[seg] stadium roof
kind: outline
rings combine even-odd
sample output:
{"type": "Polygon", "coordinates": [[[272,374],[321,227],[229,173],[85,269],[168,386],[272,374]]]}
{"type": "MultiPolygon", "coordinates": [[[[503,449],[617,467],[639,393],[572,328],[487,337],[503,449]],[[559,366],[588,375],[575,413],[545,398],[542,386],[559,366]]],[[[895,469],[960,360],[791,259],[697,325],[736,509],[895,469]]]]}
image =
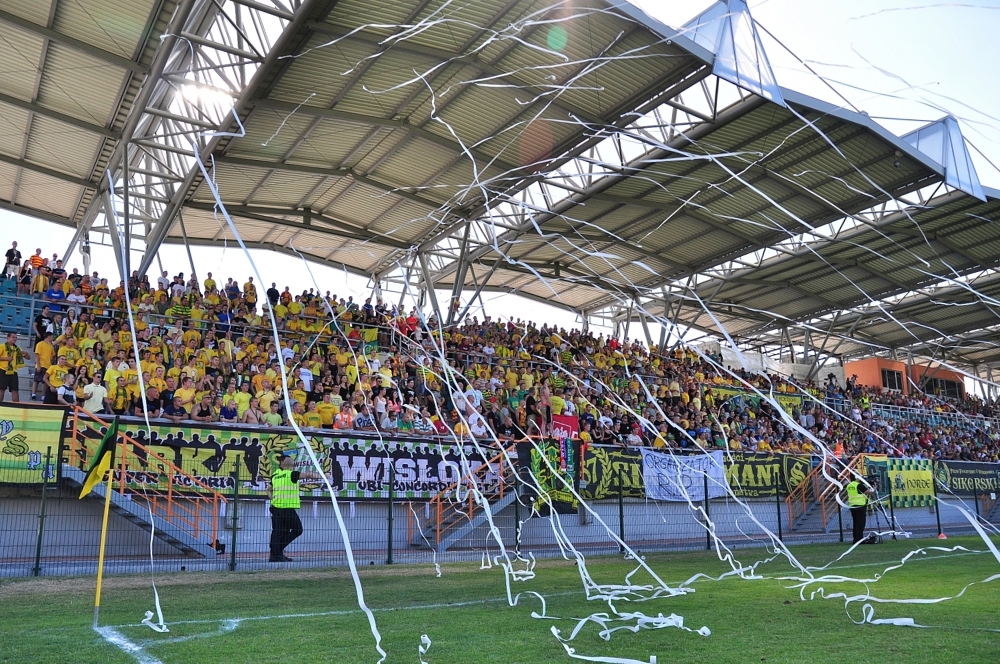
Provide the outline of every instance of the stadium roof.
{"type": "Polygon", "coordinates": [[[794,335],[819,352],[843,354],[911,348],[929,354],[948,345],[951,359],[978,363],[998,358],[982,330],[993,325],[993,310],[971,291],[993,286],[1000,248],[1000,193],[980,187],[956,122],[948,117],[900,139],[865,115],[778,87],[744,2],[718,3],[677,31],[619,0],[548,4],[524,0],[488,0],[456,6],[436,0],[401,2],[390,0],[56,0],[28,4],[0,0],[0,47],[14,71],[0,80],[0,115],[11,128],[0,148],[0,207],[77,228],[67,256],[93,233],[104,234],[123,261],[141,243],[145,271],[162,241],[214,245],[233,239],[193,153],[211,170],[219,194],[247,246],[301,254],[373,278],[379,284],[423,292],[438,309],[434,289],[513,292],[587,314],[602,312],[620,321],[641,310],[716,334],[721,326],[741,340],[782,344],[794,335]],[[946,294],[962,312],[934,305],[946,294]]]}

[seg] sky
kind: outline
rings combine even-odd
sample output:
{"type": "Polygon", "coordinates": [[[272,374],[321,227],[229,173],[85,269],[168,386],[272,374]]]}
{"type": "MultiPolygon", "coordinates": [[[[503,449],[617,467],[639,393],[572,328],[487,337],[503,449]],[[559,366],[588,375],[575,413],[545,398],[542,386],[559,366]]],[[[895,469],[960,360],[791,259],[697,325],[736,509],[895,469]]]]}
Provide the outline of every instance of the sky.
{"type": "MultiPolygon", "coordinates": [[[[1000,173],[991,163],[1000,165],[1000,75],[996,66],[1000,61],[1000,2],[932,3],[883,2],[874,0],[751,0],[749,7],[758,24],[774,36],[761,35],[779,84],[838,105],[853,104],[895,133],[903,134],[949,113],[957,117],[967,139],[985,155],[970,149],[982,184],[1000,188],[1000,173]],[[807,65],[827,80],[809,72],[807,65]]],[[[295,292],[313,288],[362,299],[371,295],[371,285],[366,279],[321,265],[312,265],[312,278],[299,259],[254,249],[251,254],[267,284],[290,285],[295,292]]],[[[63,254],[73,233],[71,229],[0,210],[0,247],[15,239],[26,256],[41,246],[44,255],[63,254]]],[[[486,311],[495,318],[520,318],[578,328],[577,315],[512,295],[483,293],[486,311]]],[[[249,261],[237,245],[190,248],[200,279],[212,271],[215,277],[237,277],[241,282],[253,273],[249,261]]],[[[673,0],[634,0],[646,13],[677,28],[712,4],[673,0]]],[[[191,267],[184,247],[165,244],[158,256],[169,273],[190,273],[191,267]]],[[[92,245],[93,266],[108,277],[114,275],[111,247],[92,245]]],[[[69,268],[83,266],[78,252],[69,262],[69,268]]],[[[450,293],[438,292],[439,302],[446,303],[450,293]]],[[[483,316],[478,304],[470,312],[483,316]]]]}

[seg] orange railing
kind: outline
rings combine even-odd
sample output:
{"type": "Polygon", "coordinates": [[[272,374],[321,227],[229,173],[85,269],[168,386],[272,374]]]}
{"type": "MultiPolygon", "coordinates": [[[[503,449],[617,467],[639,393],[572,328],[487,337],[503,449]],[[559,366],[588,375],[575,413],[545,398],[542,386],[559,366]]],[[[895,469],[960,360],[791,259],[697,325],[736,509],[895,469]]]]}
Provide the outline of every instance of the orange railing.
{"type": "MultiPolygon", "coordinates": [[[[115,454],[115,470],[119,479],[118,492],[122,495],[129,494],[132,500],[145,500],[153,514],[164,518],[167,522],[199,540],[208,535],[208,544],[214,544],[218,538],[220,508],[226,498],[192,475],[124,433],[121,433],[115,454]],[[129,489],[126,479],[130,471],[156,475],[155,485],[129,489]],[[183,484],[184,490],[175,490],[177,484],[183,484]],[[147,457],[142,460],[137,451],[144,453],[147,457]],[[167,486],[162,486],[164,478],[167,486]]],[[[68,424],[70,430],[66,440],[66,462],[82,469],[90,462],[103,434],[100,428],[107,428],[110,424],[81,408],[75,406],[68,424]]]]}
{"type": "Polygon", "coordinates": [[[443,535],[460,524],[465,519],[472,520],[477,508],[476,492],[471,487],[476,487],[487,500],[502,499],[514,486],[514,472],[509,456],[514,452],[515,446],[510,446],[488,460],[482,465],[463,476],[456,482],[434,496],[429,502],[431,517],[430,524],[434,529],[435,544],[440,544],[443,535]],[[493,472],[494,465],[499,466],[496,484],[488,483],[488,475],[493,472]]]}
{"type": "Polygon", "coordinates": [[[857,455],[848,465],[825,454],[821,461],[785,499],[789,525],[794,524],[796,520],[806,514],[810,507],[816,503],[820,511],[822,527],[825,531],[829,519],[837,513],[837,496],[840,489],[838,484],[830,481],[830,477],[835,478],[842,484],[851,471],[860,461],[862,457],[857,455]]]}

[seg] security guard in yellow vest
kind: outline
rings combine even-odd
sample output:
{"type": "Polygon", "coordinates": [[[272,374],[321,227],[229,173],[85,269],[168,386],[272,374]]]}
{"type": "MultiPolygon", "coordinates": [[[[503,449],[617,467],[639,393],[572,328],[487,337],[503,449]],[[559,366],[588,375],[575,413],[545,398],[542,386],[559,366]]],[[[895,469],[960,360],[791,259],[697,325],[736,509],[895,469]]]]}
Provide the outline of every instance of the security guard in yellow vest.
{"type": "Polygon", "coordinates": [[[278,456],[279,467],[272,474],[268,493],[272,523],[272,531],[270,539],[270,562],[291,562],[292,559],[284,555],[284,549],[304,532],[297,510],[300,506],[300,495],[298,483],[300,479],[321,480],[322,476],[313,472],[293,470],[295,465],[292,457],[286,454],[278,456]]]}
{"type": "Polygon", "coordinates": [[[846,485],[847,502],[851,512],[853,524],[853,543],[857,543],[865,539],[864,533],[867,515],[868,496],[867,498],[868,487],[860,483],[856,478],[852,478],[846,485]]]}

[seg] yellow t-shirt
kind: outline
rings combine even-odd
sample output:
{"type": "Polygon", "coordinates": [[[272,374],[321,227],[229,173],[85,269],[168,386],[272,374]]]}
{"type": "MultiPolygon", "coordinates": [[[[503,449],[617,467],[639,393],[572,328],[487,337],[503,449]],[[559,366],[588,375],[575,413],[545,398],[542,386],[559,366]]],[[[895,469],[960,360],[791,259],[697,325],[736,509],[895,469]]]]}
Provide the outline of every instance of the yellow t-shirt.
{"type": "Polygon", "coordinates": [[[245,392],[237,392],[233,399],[236,403],[238,415],[241,419],[249,407],[252,396],[249,392],[244,393],[245,392]]]}
{"type": "Polygon", "coordinates": [[[194,405],[196,393],[194,388],[182,388],[177,389],[173,395],[181,398],[181,406],[190,413],[193,405],[194,405]]]}
{"type": "Polygon", "coordinates": [[[60,367],[57,363],[49,367],[46,371],[52,388],[56,389],[64,385],[66,376],[69,372],[69,367],[60,367]]]}
{"type": "Polygon", "coordinates": [[[332,426],[334,418],[339,411],[339,407],[333,403],[319,402],[316,407],[316,411],[320,416],[322,425],[327,426],[332,426]]]}
{"type": "Polygon", "coordinates": [[[563,411],[565,408],[565,399],[559,396],[553,395],[550,398],[550,402],[552,415],[562,415],[563,411]]]}
{"type": "Polygon", "coordinates": [[[36,344],[34,351],[37,358],[37,366],[43,369],[47,369],[52,365],[55,354],[55,350],[51,343],[41,341],[36,344]]]}

